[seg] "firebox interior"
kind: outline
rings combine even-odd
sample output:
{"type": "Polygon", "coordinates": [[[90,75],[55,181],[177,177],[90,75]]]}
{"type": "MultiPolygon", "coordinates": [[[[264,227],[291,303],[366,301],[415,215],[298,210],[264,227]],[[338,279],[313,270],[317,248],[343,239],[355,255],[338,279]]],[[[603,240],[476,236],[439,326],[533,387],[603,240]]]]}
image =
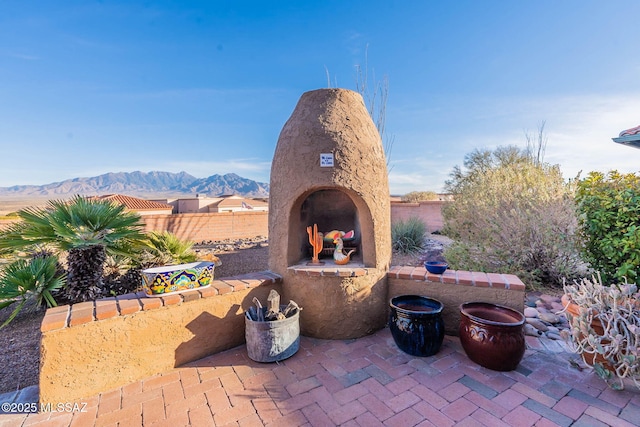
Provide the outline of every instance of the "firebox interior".
{"type": "MultiPolygon", "coordinates": [[[[344,244],[345,252],[355,249],[351,259],[356,262],[362,262],[361,247],[361,235],[359,218],[357,208],[349,196],[340,190],[332,189],[323,189],[311,193],[302,203],[300,210],[300,229],[298,234],[302,236],[300,251],[302,260],[311,257],[306,227],[317,224],[319,232],[327,233],[333,230],[337,230],[345,232],[354,231],[354,239],[345,239],[344,244]]],[[[320,257],[331,259],[335,246],[332,242],[325,241],[320,257]]]]}

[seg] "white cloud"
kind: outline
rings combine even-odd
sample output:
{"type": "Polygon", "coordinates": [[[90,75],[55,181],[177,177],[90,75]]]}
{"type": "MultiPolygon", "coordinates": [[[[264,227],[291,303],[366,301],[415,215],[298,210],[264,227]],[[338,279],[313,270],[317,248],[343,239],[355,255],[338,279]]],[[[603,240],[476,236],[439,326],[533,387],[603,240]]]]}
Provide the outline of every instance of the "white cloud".
{"type": "Polygon", "coordinates": [[[548,144],[545,158],[548,162],[560,165],[565,177],[573,177],[580,171],[584,171],[583,176],[590,171],[596,170],[605,172],[612,169],[628,172],[640,170],[640,150],[614,143],[611,138],[616,137],[620,131],[636,126],[640,123],[640,116],[638,108],[638,95],[629,94],[624,96],[592,96],[558,99],[551,106],[552,114],[548,120],[548,144]]]}
{"type": "Polygon", "coordinates": [[[465,155],[477,148],[490,148],[510,144],[525,147],[525,131],[535,135],[536,127],[542,120],[546,121],[545,131],[548,138],[545,159],[548,163],[559,164],[565,178],[574,178],[579,171],[583,171],[582,177],[591,170],[606,171],[614,169],[624,172],[640,171],[640,150],[614,143],[611,139],[621,131],[640,124],[639,95],[630,93],[622,95],[601,95],[542,97],[522,99],[476,99],[472,98],[443,101],[436,107],[429,105],[404,110],[403,114],[410,119],[403,123],[402,133],[397,136],[391,158],[390,186],[394,194],[427,190],[440,191],[453,167],[463,163],[465,155]]]}
{"type": "Polygon", "coordinates": [[[394,164],[389,174],[389,181],[390,193],[396,195],[401,195],[413,191],[434,191],[439,192],[443,191],[443,185],[455,163],[451,162],[434,162],[422,159],[416,159],[412,162],[399,162],[394,164]]]}

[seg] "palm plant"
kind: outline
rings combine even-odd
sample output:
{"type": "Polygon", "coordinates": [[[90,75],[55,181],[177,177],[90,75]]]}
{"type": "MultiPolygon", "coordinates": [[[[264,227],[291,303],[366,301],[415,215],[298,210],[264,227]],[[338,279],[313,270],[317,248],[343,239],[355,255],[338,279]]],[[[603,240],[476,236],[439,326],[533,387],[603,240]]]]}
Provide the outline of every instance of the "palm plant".
{"type": "Polygon", "coordinates": [[[147,238],[144,242],[143,254],[141,256],[143,267],[151,267],[165,265],[188,263],[198,260],[197,255],[192,249],[194,243],[187,240],[181,240],[174,234],[167,231],[159,232],[153,231],[147,234],[147,238]]]}
{"type": "Polygon", "coordinates": [[[180,240],[175,234],[165,231],[161,232],[153,231],[147,234],[145,239],[139,242],[127,252],[134,256],[107,255],[104,266],[104,290],[106,294],[119,295],[136,291],[142,284],[142,277],[141,270],[148,268],[166,265],[190,263],[198,260],[198,256],[192,249],[194,242],[186,240],[180,240]]]}
{"type": "Polygon", "coordinates": [[[108,295],[122,295],[137,291],[142,285],[142,278],[139,266],[143,252],[137,252],[133,258],[120,255],[107,255],[104,266],[104,283],[103,294],[108,295]]]}
{"type": "Polygon", "coordinates": [[[67,275],[66,298],[71,302],[94,300],[100,296],[103,282],[103,267],[107,254],[115,254],[128,255],[132,249],[132,242],[140,241],[144,237],[141,220],[138,214],[125,211],[125,207],[105,200],[93,200],[80,196],[76,196],[69,201],[50,201],[45,208],[29,208],[19,211],[18,216],[23,220],[12,225],[0,234],[0,251],[7,251],[25,249],[40,249],[44,247],[52,247],[67,254],[67,275]]]}
{"type": "Polygon", "coordinates": [[[19,259],[7,265],[0,274],[0,309],[7,307],[15,303],[19,303],[4,323],[0,325],[0,329],[9,324],[30,300],[35,300],[39,306],[44,305],[52,307],[57,305],[51,293],[65,285],[65,279],[58,269],[58,259],[52,255],[43,257],[37,257],[29,260],[19,259]]]}

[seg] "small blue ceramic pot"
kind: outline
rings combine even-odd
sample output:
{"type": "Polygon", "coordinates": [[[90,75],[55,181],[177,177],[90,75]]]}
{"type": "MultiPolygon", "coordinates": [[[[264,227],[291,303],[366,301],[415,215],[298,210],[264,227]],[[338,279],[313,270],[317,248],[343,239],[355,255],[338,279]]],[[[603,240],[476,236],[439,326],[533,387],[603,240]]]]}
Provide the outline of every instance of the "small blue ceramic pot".
{"type": "Polygon", "coordinates": [[[448,264],[444,262],[434,261],[429,261],[424,263],[425,267],[427,271],[433,274],[442,274],[447,270],[448,266],[448,264]]]}

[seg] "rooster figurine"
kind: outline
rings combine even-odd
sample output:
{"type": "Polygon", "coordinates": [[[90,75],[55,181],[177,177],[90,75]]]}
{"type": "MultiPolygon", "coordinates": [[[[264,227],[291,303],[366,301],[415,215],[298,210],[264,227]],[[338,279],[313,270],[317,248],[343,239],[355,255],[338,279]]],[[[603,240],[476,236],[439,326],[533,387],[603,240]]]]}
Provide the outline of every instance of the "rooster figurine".
{"type": "Polygon", "coordinates": [[[341,237],[336,236],[332,242],[336,245],[333,256],[336,265],[343,265],[347,264],[350,260],[350,256],[355,252],[355,249],[351,250],[346,254],[344,254],[343,249],[343,241],[341,237]]]}

